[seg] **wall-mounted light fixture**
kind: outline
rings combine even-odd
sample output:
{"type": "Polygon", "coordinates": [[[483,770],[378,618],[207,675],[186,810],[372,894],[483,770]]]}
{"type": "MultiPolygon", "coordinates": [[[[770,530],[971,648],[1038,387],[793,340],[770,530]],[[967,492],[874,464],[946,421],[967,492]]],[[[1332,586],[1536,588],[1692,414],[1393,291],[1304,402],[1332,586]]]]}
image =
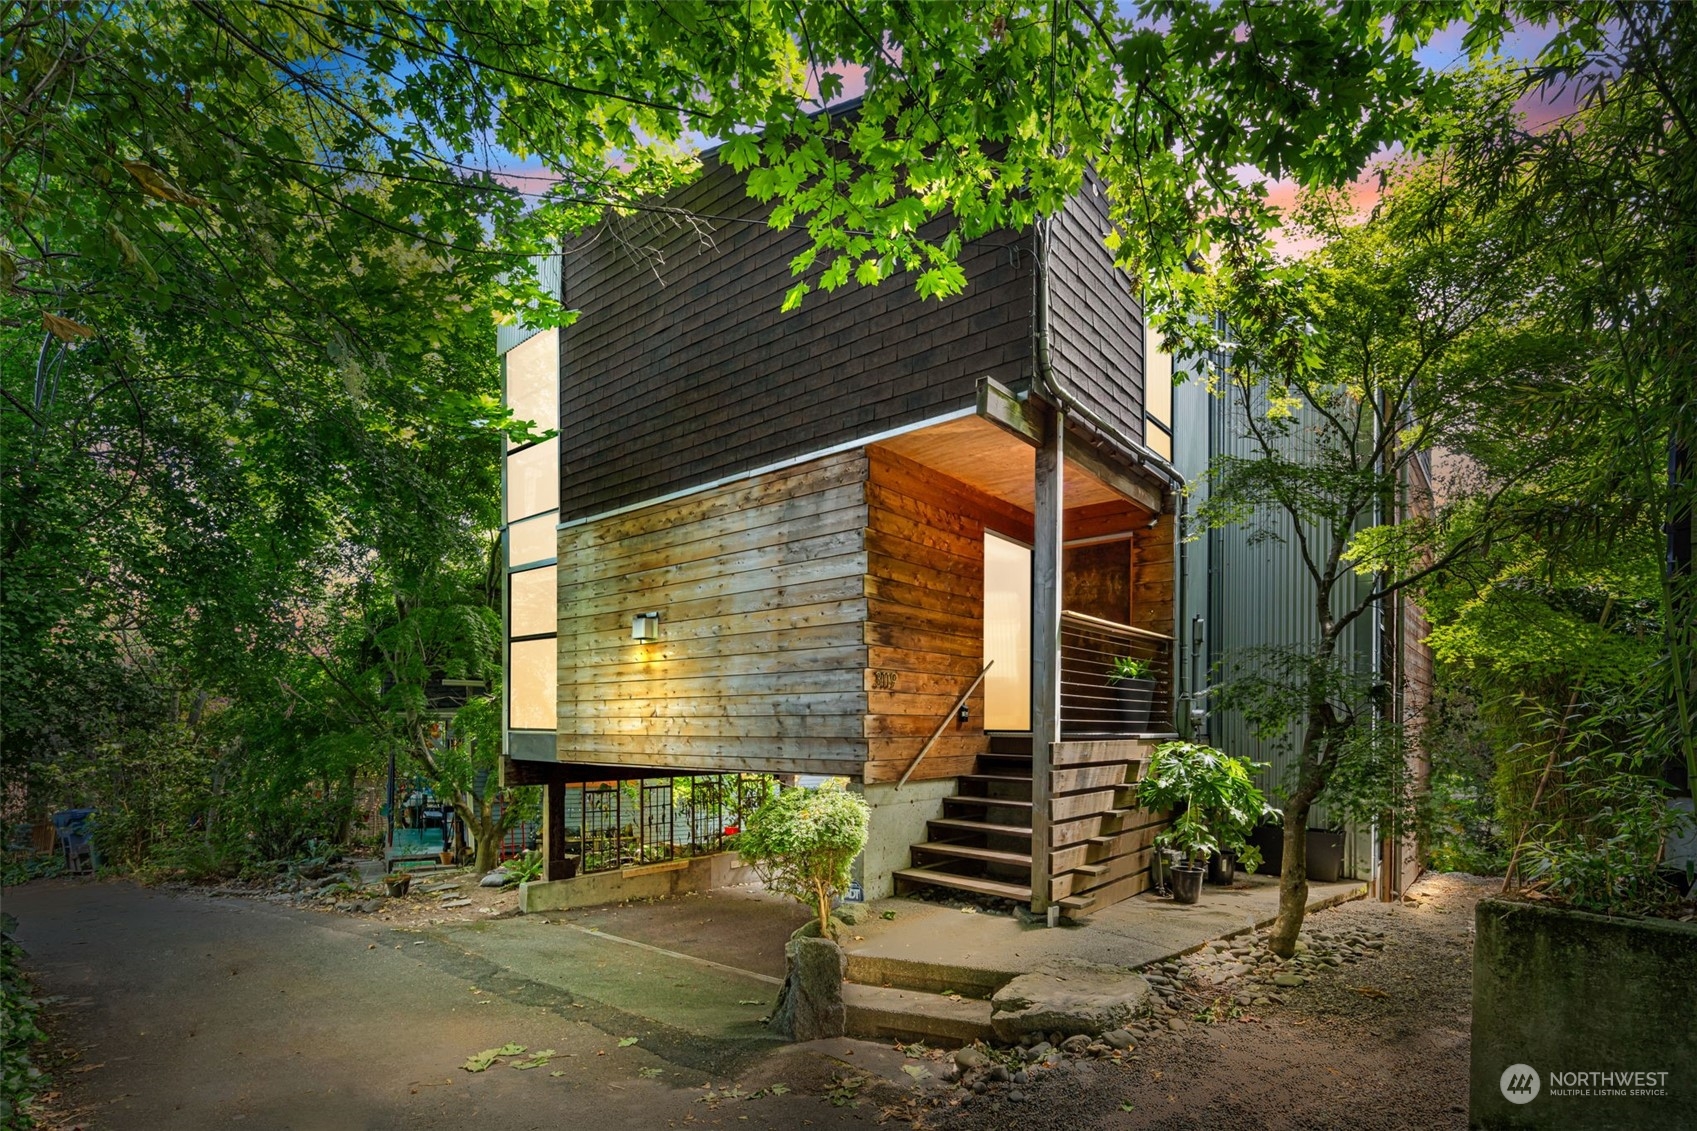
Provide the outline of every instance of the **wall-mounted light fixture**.
{"type": "Polygon", "coordinates": [[[635,614],[632,618],[631,627],[631,637],[633,641],[645,642],[657,640],[659,636],[659,627],[660,615],[658,611],[635,614]]]}

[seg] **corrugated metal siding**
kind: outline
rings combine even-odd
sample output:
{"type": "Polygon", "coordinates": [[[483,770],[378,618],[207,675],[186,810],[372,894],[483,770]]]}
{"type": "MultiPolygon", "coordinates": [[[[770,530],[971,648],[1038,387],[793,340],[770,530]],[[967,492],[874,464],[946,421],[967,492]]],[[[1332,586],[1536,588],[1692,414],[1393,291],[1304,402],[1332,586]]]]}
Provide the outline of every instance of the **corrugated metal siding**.
{"type": "MultiPolygon", "coordinates": [[[[539,284],[546,293],[559,296],[561,284],[561,257],[557,254],[534,257],[533,266],[539,275],[539,284]]],[[[536,334],[538,330],[525,325],[521,322],[496,326],[496,345],[497,357],[502,355],[536,334]]]]}
{"type": "MultiPolygon", "coordinates": [[[[1313,613],[1313,583],[1303,563],[1289,520],[1281,511],[1257,513],[1254,521],[1207,532],[1192,545],[1185,624],[1194,613],[1206,616],[1207,662],[1200,666],[1213,673],[1256,648],[1278,645],[1311,645],[1318,636],[1313,613]],[[1256,537],[1257,528],[1270,531],[1278,537],[1256,537]],[[1206,587],[1195,584],[1205,575],[1206,587]]],[[[1197,383],[1189,382],[1175,391],[1175,415],[1184,425],[1175,429],[1177,464],[1191,482],[1200,482],[1209,459],[1216,453],[1251,458],[1256,449],[1243,424],[1241,406],[1211,395],[1197,383]]],[[[1226,751],[1271,764],[1258,778],[1262,787],[1275,793],[1295,758],[1300,726],[1274,738],[1257,738],[1238,711],[1210,709],[1208,724],[1211,743],[1226,751]]],[[[1373,670],[1377,629],[1372,615],[1359,618],[1347,632],[1346,648],[1356,670],[1365,673],[1373,670]]],[[[1357,877],[1366,877],[1372,865],[1372,847],[1366,830],[1352,830],[1345,851],[1357,877]]],[[[1370,590],[1368,578],[1351,578],[1336,604],[1342,609],[1370,590]]],[[[1311,825],[1323,825],[1329,819],[1323,806],[1314,808],[1311,825]]],[[[1194,507],[1206,491],[1194,488],[1190,506],[1194,507]]],[[[1312,531],[1318,541],[1330,537],[1327,529],[1312,531]]]]}

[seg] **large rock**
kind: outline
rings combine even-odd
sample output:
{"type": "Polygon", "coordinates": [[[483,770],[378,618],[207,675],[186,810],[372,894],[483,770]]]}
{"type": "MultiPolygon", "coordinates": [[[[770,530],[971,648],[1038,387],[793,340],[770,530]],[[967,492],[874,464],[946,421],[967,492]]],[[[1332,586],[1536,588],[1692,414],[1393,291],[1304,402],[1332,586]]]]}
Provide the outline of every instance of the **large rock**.
{"type": "Polygon", "coordinates": [[[1141,976],[1112,969],[1080,967],[1043,973],[1025,974],[1012,980],[992,997],[992,1026],[998,1039],[1012,1042],[1029,1033],[1087,1034],[1095,1037],[1125,1025],[1144,1010],[1151,987],[1141,976]]]}
{"type": "Polygon", "coordinates": [[[785,947],[787,973],[769,1027],[781,1037],[798,1042],[845,1035],[846,1011],[842,994],[842,986],[846,971],[846,959],[840,947],[829,938],[795,937],[785,947]]]}

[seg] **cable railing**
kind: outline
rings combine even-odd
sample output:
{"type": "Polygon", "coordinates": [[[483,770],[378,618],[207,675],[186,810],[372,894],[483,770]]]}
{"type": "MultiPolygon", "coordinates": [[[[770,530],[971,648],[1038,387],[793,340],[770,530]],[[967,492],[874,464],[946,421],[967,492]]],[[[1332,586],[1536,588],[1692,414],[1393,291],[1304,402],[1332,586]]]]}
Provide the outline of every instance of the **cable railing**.
{"type": "Polygon", "coordinates": [[[1171,733],[1173,722],[1170,710],[1172,637],[1072,611],[1061,612],[1061,731],[1067,735],[1131,735],[1171,733]]]}

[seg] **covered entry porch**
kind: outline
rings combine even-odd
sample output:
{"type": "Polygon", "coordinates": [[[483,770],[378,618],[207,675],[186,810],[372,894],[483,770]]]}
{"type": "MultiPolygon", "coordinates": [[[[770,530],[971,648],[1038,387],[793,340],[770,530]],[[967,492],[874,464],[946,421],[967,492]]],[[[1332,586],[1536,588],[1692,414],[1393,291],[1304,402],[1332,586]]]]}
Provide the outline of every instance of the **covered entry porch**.
{"type": "Polygon", "coordinates": [[[1135,809],[1132,788],[1151,748],[1172,733],[1174,529],[1166,480],[1040,405],[985,381],[976,413],[892,438],[869,449],[868,507],[869,801],[879,783],[895,781],[894,796],[918,790],[905,851],[907,867],[891,868],[895,889],[946,888],[1077,914],[1130,896],[1146,887],[1152,839],[1164,816],[1135,809]]]}

